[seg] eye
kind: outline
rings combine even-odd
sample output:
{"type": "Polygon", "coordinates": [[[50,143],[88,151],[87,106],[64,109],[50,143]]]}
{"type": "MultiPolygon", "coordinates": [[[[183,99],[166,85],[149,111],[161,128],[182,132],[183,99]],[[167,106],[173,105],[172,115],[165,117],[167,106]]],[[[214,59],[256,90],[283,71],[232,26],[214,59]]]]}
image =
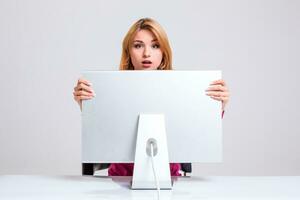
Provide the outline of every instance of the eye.
{"type": "Polygon", "coordinates": [[[134,44],[134,48],[138,49],[142,47],[142,45],[138,43],[136,44],[134,44]]]}
{"type": "Polygon", "coordinates": [[[153,43],[152,48],[156,49],[160,48],[160,45],[158,44],[154,44],[153,43]]]}

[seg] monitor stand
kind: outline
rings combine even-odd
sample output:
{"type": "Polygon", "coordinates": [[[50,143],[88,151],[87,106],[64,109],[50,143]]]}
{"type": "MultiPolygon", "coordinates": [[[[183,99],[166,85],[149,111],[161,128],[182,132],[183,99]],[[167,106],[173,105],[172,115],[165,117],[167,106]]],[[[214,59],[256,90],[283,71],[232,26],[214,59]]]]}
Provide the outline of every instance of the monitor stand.
{"type": "Polygon", "coordinates": [[[154,160],[154,164],[156,173],[159,183],[160,189],[171,189],[172,187],[170,171],[169,162],[167,143],[166,131],[165,124],[165,118],[163,114],[140,114],[139,116],[137,137],[134,167],[132,183],[131,189],[157,189],[151,161],[151,156],[149,156],[149,145],[151,142],[155,142],[154,160]]]}

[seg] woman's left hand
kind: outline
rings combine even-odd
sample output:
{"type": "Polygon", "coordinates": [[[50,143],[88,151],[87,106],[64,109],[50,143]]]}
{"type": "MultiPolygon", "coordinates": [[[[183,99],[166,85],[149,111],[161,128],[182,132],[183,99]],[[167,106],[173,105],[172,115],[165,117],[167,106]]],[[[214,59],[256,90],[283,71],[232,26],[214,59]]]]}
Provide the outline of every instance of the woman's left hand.
{"type": "Polygon", "coordinates": [[[229,98],[229,91],[224,80],[220,79],[220,80],[213,81],[210,85],[206,90],[206,95],[210,96],[211,98],[215,100],[222,101],[222,109],[224,112],[225,107],[228,102],[229,98]]]}

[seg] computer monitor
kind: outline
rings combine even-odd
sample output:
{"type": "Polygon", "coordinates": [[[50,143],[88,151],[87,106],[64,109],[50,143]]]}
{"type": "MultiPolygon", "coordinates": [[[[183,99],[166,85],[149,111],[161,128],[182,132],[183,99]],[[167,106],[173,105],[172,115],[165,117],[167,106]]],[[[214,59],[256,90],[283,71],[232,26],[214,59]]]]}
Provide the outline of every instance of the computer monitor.
{"type": "Polygon", "coordinates": [[[221,103],[208,97],[205,92],[211,82],[221,78],[221,71],[192,71],[160,70],[144,71],[87,71],[83,72],[83,77],[91,82],[96,95],[93,99],[84,101],[82,109],[82,163],[130,163],[134,162],[135,158],[139,118],[141,114],[161,114],[164,118],[169,163],[184,163],[188,162],[215,163],[222,161],[222,136],[221,103]]]}

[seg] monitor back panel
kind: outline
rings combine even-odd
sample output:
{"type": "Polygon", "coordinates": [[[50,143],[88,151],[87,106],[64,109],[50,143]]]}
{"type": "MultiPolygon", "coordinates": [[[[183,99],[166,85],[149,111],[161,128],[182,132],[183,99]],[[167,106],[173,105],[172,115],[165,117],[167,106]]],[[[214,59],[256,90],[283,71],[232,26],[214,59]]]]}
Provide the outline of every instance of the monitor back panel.
{"type": "Polygon", "coordinates": [[[164,114],[165,118],[169,155],[170,162],[180,163],[187,162],[192,162],[213,163],[222,161],[222,132],[221,103],[208,97],[205,92],[211,82],[221,78],[221,71],[173,71],[87,71],[83,73],[83,77],[91,82],[96,95],[93,99],[83,101],[82,118],[82,163],[118,163],[122,162],[126,163],[134,161],[138,122],[139,114],[164,114]]]}

